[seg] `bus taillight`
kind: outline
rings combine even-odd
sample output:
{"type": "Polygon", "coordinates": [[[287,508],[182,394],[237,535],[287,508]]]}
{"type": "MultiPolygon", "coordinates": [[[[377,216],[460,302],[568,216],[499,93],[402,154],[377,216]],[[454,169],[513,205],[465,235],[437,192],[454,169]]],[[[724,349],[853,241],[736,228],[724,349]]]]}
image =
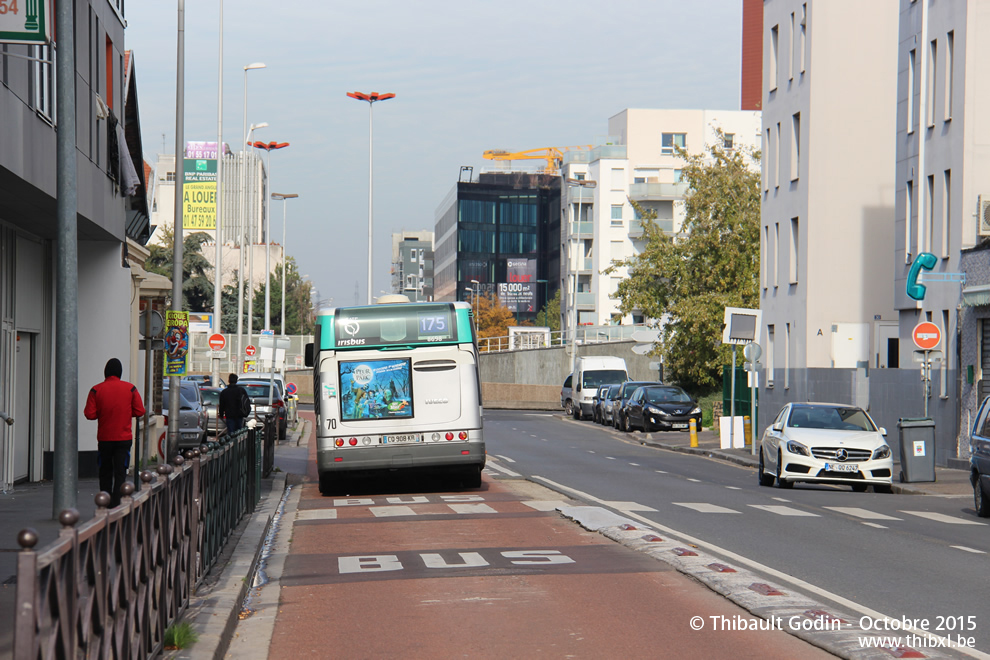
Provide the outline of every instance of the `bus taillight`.
{"type": "Polygon", "coordinates": [[[356,446],[358,442],[357,439],[358,438],[350,438],[349,440],[349,444],[352,446],[356,446]]]}
{"type": "Polygon", "coordinates": [[[469,437],[468,436],[467,432],[463,431],[461,431],[458,435],[459,439],[461,440],[465,440],[469,437]]]}
{"type": "Polygon", "coordinates": [[[335,442],[335,445],[338,447],[343,447],[344,445],[344,441],[342,438],[338,438],[335,442]]]}
{"type": "Polygon", "coordinates": [[[454,436],[452,432],[447,432],[445,435],[446,440],[450,441],[453,440],[454,436]]]}

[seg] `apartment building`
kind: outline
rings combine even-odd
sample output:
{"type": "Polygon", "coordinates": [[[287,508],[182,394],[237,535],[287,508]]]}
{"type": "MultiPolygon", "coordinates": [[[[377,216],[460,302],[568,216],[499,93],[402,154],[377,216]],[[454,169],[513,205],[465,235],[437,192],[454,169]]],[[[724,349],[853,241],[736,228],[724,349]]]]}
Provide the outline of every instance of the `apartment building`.
{"type": "Polygon", "coordinates": [[[838,368],[863,369],[891,364],[887,338],[898,336],[892,278],[894,194],[893,160],[895,149],[894,108],[896,91],[897,4],[894,0],[862,3],[851,0],[820,1],[770,0],[764,3],[763,142],[760,297],[765,374],[763,397],[772,411],[788,400],[805,398],[816,391],[808,370],[838,368]]]}
{"type": "MultiPolygon", "coordinates": [[[[96,475],[96,425],[82,416],[89,385],[101,381],[107,358],[116,357],[123,363],[125,377],[136,378],[136,314],[147,282],[136,256],[150,235],[138,114],[135,58],[125,53],[123,0],[76,2],[75,52],[77,199],[77,296],[79,476],[96,475]]],[[[56,294],[55,289],[58,228],[56,192],[56,143],[59,120],[56,111],[55,59],[58,55],[58,42],[50,45],[0,44],[0,337],[0,410],[14,415],[14,426],[0,425],[0,490],[22,481],[34,481],[51,476],[54,419],[66,413],[54,399],[56,294]]]]}
{"type": "Polygon", "coordinates": [[[392,233],[392,293],[407,295],[411,301],[433,301],[433,273],[434,267],[433,232],[425,230],[403,232],[392,233]]]}
{"type": "Polygon", "coordinates": [[[958,418],[957,455],[967,458],[970,433],[978,405],[990,391],[990,211],[990,128],[983,119],[980,93],[990,82],[990,46],[979,38],[990,17],[990,1],[936,2],[929,0],[900,0],[899,11],[895,235],[893,265],[901,366],[913,365],[912,329],[921,321],[932,321],[942,330],[941,360],[934,362],[930,407],[945,417],[958,418]],[[923,276],[926,290],[921,302],[906,296],[908,272],[920,253],[930,253],[937,258],[934,268],[923,276]]]}
{"type": "Polygon", "coordinates": [[[658,225],[669,234],[681,232],[684,215],[683,201],[688,189],[681,176],[684,160],[677,153],[678,146],[691,154],[702,153],[706,146],[721,140],[726,149],[757,149],[760,141],[760,113],[752,111],[626,109],[609,119],[608,130],[611,137],[589,151],[570,151],[564,154],[561,182],[561,206],[565,217],[560,238],[561,263],[558,275],[562,296],[561,307],[565,328],[576,320],[577,325],[600,325],[641,323],[646,320],[636,311],[624,315],[619,312],[618,301],[612,298],[620,281],[628,275],[624,267],[611,275],[602,274],[613,262],[639,254],[645,247],[641,218],[629,200],[635,201],[644,209],[656,212],[658,225]]]}

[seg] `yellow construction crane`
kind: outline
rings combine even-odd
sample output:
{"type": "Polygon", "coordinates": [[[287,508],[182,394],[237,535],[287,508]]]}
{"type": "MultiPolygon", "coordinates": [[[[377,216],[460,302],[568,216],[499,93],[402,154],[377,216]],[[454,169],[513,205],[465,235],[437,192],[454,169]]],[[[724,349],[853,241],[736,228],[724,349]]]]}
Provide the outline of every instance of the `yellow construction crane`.
{"type": "Polygon", "coordinates": [[[482,153],[485,159],[500,161],[529,160],[546,160],[546,165],[540,172],[555,175],[559,174],[559,170],[562,163],[563,153],[572,150],[590,150],[592,145],[581,145],[583,146],[559,147],[549,147],[516,152],[511,152],[503,150],[489,150],[482,153]]]}

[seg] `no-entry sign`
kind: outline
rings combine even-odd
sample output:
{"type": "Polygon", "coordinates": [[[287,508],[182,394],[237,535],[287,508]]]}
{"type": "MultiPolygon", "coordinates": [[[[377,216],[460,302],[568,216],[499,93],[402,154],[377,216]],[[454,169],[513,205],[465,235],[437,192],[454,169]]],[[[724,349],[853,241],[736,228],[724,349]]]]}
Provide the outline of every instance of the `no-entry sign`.
{"type": "Polygon", "coordinates": [[[215,351],[219,351],[224,349],[226,344],[226,340],[224,335],[217,333],[211,335],[208,339],[208,343],[211,349],[215,351]]]}
{"type": "Polygon", "coordinates": [[[245,350],[246,355],[249,356],[253,356],[256,354],[257,350],[255,346],[253,345],[248,345],[245,350]]]}
{"type": "Polygon", "coordinates": [[[932,350],[940,344],[941,336],[941,332],[939,327],[933,323],[929,322],[923,322],[914,327],[912,335],[915,344],[922,350],[932,350]]]}

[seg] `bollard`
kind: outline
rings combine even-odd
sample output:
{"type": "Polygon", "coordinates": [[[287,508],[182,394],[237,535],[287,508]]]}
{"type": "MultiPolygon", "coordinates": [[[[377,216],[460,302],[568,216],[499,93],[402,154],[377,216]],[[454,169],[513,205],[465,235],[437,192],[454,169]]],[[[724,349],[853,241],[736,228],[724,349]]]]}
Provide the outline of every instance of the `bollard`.
{"type": "Polygon", "coordinates": [[[744,416],[743,420],[744,428],[744,437],[746,446],[752,446],[752,427],[751,420],[749,416],[744,416]]]}
{"type": "Polygon", "coordinates": [[[690,438],[690,447],[694,448],[698,448],[698,441],[697,426],[695,418],[691,418],[689,422],[690,438]]]}

